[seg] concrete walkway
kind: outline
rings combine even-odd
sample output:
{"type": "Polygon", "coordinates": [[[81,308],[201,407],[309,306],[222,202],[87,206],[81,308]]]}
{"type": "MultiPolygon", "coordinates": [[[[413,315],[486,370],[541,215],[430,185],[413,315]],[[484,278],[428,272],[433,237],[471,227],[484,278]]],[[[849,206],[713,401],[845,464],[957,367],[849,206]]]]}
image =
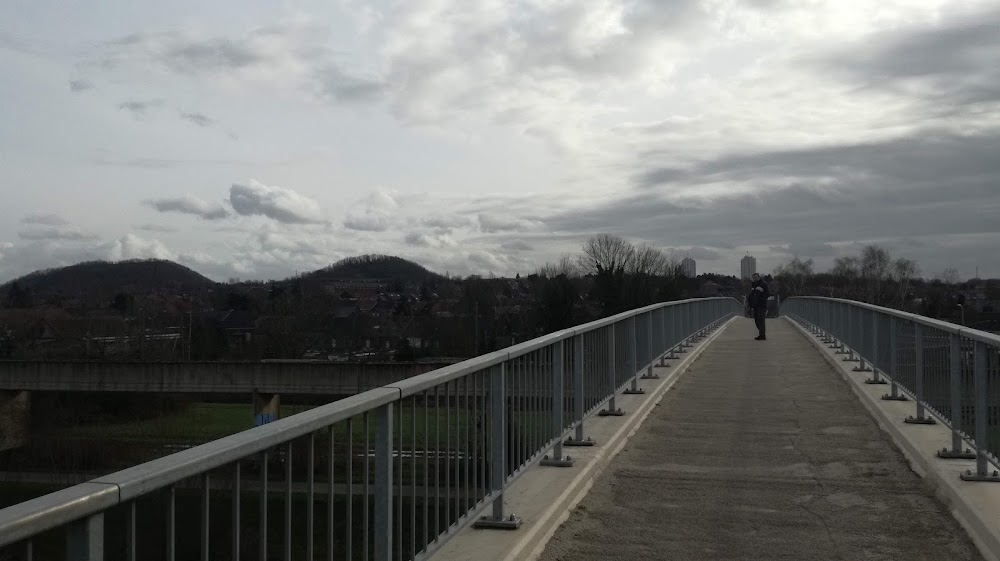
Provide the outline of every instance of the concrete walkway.
{"type": "Polygon", "coordinates": [[[846,384],[804,337],[784,320],[768,320],[769,341],[755,341],[752,321],[740,319],[714,342],[666,396],[547,545],[540,559],[544,561],[672,559],[677,560],[958,560],[982,559],[970,539],[922,479],[912,472],[894,444],[883,434],[846,384]]]}

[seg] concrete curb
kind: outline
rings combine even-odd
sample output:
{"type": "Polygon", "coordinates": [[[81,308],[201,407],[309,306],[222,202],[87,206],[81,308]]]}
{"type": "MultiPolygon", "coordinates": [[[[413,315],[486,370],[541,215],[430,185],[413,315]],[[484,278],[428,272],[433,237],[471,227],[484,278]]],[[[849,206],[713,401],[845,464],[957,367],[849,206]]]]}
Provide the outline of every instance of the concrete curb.
{"type": "Polygon", "coordinates": [[[1000,561],[1000,498],[1000,485],[986,482],[965,482],[958,477],[968,468],[975,470],[975,460],[944,460],[936,457],[936,451],[951,443],[950,429],[942,425],[909,425],[903,422],[905,416],[913,413],[914,402],[885,401],[880,398],[888,386],[874,386],[863,383],[870,373],[855,373],[843,362],[827,347],[798,323],[786,317],[789,322],[818,349],[830,365],[839,372],[880,427],[890,437],[906,458],[913,470],[930,484],[939,498],[944,501],[952,515],[967,532],[984,558],[990,561],[1000,561]]]}
{"type": "MultiPolygon", "coordinates": [[[[629,413],[624,417],[604,417],[604,422],[621,423],[610,436],[593,448],[590,457],[576,456],[578,463],[586,462],[543,512],[529,518],[525,517],[522,532],[496,533],[489,535],[501,555],[491,555],[484,550],[470,551],[465,548],[475,546],[471,543],[462,543],[463,534],[476,533],[481,534],[486,531],[466,528],[433,557],[437,561],[475,560],[480,561],[533,561],[538,558],[553,535],[591,488],[597,478],[611,461],[625,446],[666,393],[700,355],[737,318],[732,318],[703,341],[689,351],[685,359],[675,362],[671,369],[656,368],[661,377],[656,387],[639,396],[618,395],[618,400],[629,413]]],[[[533,485],[522,476],[506,493],[515,496],[522,494],[530,496],[523,488],[533,485]]],[[[561,469],[535,466],[530,471],[561,469]]],[[[657,380],[643,381],[647,385],[657,380]]],[[[585,449],[579,449],[586,455],[585,449]]]]}

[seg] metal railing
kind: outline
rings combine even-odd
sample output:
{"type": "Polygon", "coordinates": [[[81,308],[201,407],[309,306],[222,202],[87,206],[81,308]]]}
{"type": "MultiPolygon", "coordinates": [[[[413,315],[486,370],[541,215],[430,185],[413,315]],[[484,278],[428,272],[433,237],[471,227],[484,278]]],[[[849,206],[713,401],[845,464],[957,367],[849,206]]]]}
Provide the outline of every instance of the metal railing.
{"type": "Polygon", "coordinates": [[[562,446],[594,444],[584,433],[584,419],[594,413],[620,415],[615,398],[621,390],[639,392],[637,377],[653,377],[653,364],[674,350],[680,351],[742,310],[733,298],[712,298],[658,304],[564,330],[342,400],[0,510],[0,558],[89,560],[269,559],[426,559],[466,525],[515,528],[520,520],[504,511],[503,491],[532,464],[572,465],[562,446]]]}
{"type": "Polygon", "coordinates": [[[905,418],[906,423],[934,424],[939,420],[950,428],[952,434],[950,446],[937,452],[940,458],[977,459],[976,470],[963,473],[961,478],[971,481],[1000,481],[1000,474],[996,469],[1000,464],[1000,336],[950,323],[900,311],[848,300],[814,297],[788,298],[783,304],[783,312],[844,355],[844,361],[857,362],[856,372],[872,372],[869,384],[890,384],[890,391],[882,397],[886,400],[915,400],[915,415],[905,418]]]}

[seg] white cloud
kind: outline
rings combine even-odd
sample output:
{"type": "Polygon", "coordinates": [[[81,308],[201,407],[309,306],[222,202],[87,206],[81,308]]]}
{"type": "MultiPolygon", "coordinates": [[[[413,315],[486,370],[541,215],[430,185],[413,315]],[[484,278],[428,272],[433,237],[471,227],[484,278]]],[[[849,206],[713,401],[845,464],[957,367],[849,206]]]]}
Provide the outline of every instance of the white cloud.
{"type": "Polygon", "coordinates": [[[395,194],[382,190],[376,190],[349,211],[344,221],[344,226],[351,230],[381,232],[388,230],[391,224],[399,221],[397,211],[400,206],[395,194]]]}
{"type": "Polygon", "coordinates": [[[143,238],[130,233],[109,244],[108,258],[113,260],[146,259],[150,258],[172,260],[177,259],[177,254],[169,249],[164,243],[158,240],[143,238]]]}
{"type": "Polygon", "coordinates": [[[324,222],[319,204],[314,200],[291,189],[277,186],[268,186],[252,179],[244,184],[232,184],[229,200],[232,207],[238,214],[245,216],[263,216],[282,223],[291,224],[302,224],[319,223],[324,222]]]}

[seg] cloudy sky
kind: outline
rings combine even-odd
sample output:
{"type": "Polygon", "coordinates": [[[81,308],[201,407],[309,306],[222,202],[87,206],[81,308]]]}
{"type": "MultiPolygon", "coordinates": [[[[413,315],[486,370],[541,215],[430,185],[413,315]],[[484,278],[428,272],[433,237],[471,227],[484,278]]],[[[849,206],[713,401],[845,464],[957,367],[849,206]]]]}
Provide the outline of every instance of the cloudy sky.
{"type": "Polygon", "coordinates": [[[89,259],[170,258],[216,279],[279,278],[361,253],[389,253],[412,259],[442,273],[525,273],[578,247],[593,232],[613,232],[697,259],[699,271],[738,274],[739,257],[750,251],[765,272],[794,255],[814,258],[821,267],[871,241],[918,262],[925,277],[954,266],[962,276],[1000,276],[1000,6],[996,0],[450,0],[263,2],[235,0],[165,2],[34,0],[0,5],[0,282],[34,270],[89,259]]]}

